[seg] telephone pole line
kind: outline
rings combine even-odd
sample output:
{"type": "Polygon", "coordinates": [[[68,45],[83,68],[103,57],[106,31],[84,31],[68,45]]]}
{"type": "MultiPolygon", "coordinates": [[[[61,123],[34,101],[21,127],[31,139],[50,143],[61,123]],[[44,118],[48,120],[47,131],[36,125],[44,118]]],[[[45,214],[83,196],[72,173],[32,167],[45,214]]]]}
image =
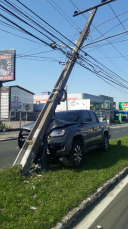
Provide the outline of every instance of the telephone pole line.
{"type": "MultiPolygon", "coordinates": [[[[63,92],[71,72],[78,57],[81,47],[83,44],[93,19],[96,13],[97,9],[97,7],[95,7],[92,12],[80,36],[76,43],[75,47],[73,49],[67,62],[66,62],[64,67],[61,73],[59,78],[56,83],[48,99],[39,116],[34,126],[22,148],[19,153],[13,165],[21,164],[22,166],[22,171],[24,174],[28,173],[32,163],[36,155],[38,149],[46,133],[53,115],[55,111],[57,104],[60,102],[62,93],[63,92]]],[[[112,0],[107,1],[110,2],[114,0],[112,0]]]]}

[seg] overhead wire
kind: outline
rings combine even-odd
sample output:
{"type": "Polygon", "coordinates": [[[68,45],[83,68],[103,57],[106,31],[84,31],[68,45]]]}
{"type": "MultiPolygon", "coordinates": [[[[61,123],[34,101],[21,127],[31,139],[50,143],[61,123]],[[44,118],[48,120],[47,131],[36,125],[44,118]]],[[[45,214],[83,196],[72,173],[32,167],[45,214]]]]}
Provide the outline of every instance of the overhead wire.
{"type": "MultiPolygon", "coordinates": [[[[116,68],[117,68],[120,70],[128,77],[128,74],[124,72],[113,60],[111,60],[111,58],[103,50],[101,51],[101,50],[98,51],[105,53],[103,54],[104,55],[104,54],[107,55],[108,58],[110,58],[108,60],[115,65],[114,66],[116,66],[116,68]]],[[[101,34],[101,36],[103,36],[105,39],[104,34],[101,33],[101,32],[96,28],[96,26],[94,26],[92,23],[93,27],[101,34]]],[[[76,7],[79,12],[80,11],[79,8],[73,2],[72,0],[69,1],[76,7]]],[[[119,52],[119,51],[114,47],[114,45],[113,45],[108,41],[117,51],[117,52],[119,52],[121,56],[122,55],[122,57],[124,57],[128,61],[122,54],[122,53],[119,52]]],[[[84,14],[82,14],[87,19],[84,14]]],[[[93,44],[96,47],[98,46],[93,44]]],[[[99,48],[98,49],[99,49],[99,48]]],[[[101,48],[100,49],[101,49],[101,48]]]]}
{"type": "Polygon", "coordinates": [[[49,2],[50,5],[52,6],[54,9],[56,9],[58,13],[59,12],[63,18],[64,17],[66,21],[68,21],[70,23],[70,25],[72,25],[76,29],[77,26],[77,29],[80,29],[68,16],[58,5],[57,3],[54,2],[53,0],[51,1],[54,2],[55,5],[66,15],[66,17],[49,0],[46,1],[49,2]],[[75,26],[73,24],[75,24],[75,26]],[[68,20],[68,19],[70,19],[68,20]],[[71,20],[69,21],[69,20],[71,20]],[[70,22],[70,21],[72,21],[70,22]],[[67,17],[67,18],[66,18],[67,17]],[[67,18],[68,18],[68,19],[67,18]],[[72,23],[71,23],[72,22],[72,23]],[[73,24],[72,24],[73,23],[73,24]]]}
{"type": "MultiPolygon", "coordinates": [[[[25,33],[27,32],[25,31],[24,31],[25,33]]],[[[63,52],[65,53],[64,50],[63,52]]],[[[4,16],[4,18],[5,18],[5,17],[4,16]]],[[[61,49],[61,51],[62,51],[62,50],[61,49]]],[[[95,71],[94,70],[94,72],[95,72],[95,71]]],[[[102,75],[102,77],[103,77],[103,76],[102,75]]]]}
{"type": "Polygon", "coordinates": [[[118,16],[116,14],[111,5],[109,3],[109,6],[113,12],[119,22],[125,31],[126,31],[126,30],[123,24],[120,20],[118,16]]]}
{"type": "Polygon", "coordinates": [[[40,38],[29,32],[27,30],[20,26],[19,25],[8,18],[1,14],[1,18],[2,17],[6,20],[19,28],[24,32],[29,35],[37,39],[45,44],[50,47],[51,47],[50,44],[40,38]]]}
{"type": "MultiPolygon", "coordinates": [[[[45,34],[30,24],[29,23],[18,16],[10,11],[11,10],[6,9],[4,6],[0,5],[6,12],[13,16],[27,25],[34,29],[38,32],[45,36],[46,37],[51,41],[54,42],[54,40],[49,37],[45,34]]],[[[49,33],[51,36],[56,37],[54,35],[49,32],[41,26],[35,22],[35,24],[44,29],[44,31],[49,33]]],[[[32,19],[31,20],[34,22],[32,19]]],[[[27,15],[26,17],[28,17],[27,15]]]]}
{"type": "MultiPolygon", "coordinates": [[[[123,15],[127,13],[128,13],[128,11],[124,12],[123,13],[116,16],[116,17],[109,19],[104,22],[101,23],[96,26],[96,28],[106,23],[111,21],[112,20],[116,19],[117,16],[118,16],[118,17],[123,15]]],[[[94,30],[91,32],[94,32],[95,28],[94,30]]]]}
{"type": "Polygon", "coordinates": [[[32,42],[38,44],[42,45],[40,44],[42,43],[37,42],[27,38],[20,36],[5,30],[1,29],[0,30],[7,33],[18,37],[32,42]]]}
{"type": "MultiPolygon", "coordinates": [[[[9,3],[7,0],[4,0],[2,1],[2,0],[1,1],[1,2],[8,7],[14,11],[14,12],[18,12],[18,14],[23,16],[23,18],[26,18],[26,14],[27,15],[32,18],[35,20],[33,21],[35,21],[42,25],[46,28],[47,28],[51,31],[53,32],[53,28],[52,30],[51,27],[49,28],[44,24],[40,21],[38,20],[34,17],[25,11],[15,4],[13,2],[11,5],[11,0],[10,1],[9,3]],[[22,12],[24,12],[24,15],[22,15],[22,12]],[[5,1],[4,3],[3,1],[5,1]]],[[[54,33],[58,34],[59,37],[60,36],[61,37],[60,33],[59,35],[55,30],[54,33]]],[[[29,19],[28,19],[29,21],[31,20],[29,19]]]]}
{"type": "MultiPolygon", "coordinates": [[[[47,22],[33,11],[25,5],[24,4],[19,1],[21,0],[16,0],[16,1],[26,8],[26,9],[32,13],[38,18],[45,23],[51,28],[65,39],[70,42],[72,43],[69,39],[56,29],[47,22]]],[[[74,44],[74,43],[73,42],[73,44],[74,44]]],[[[70,47],[69,46],[69,48],[70,48],[70,47]]]]}
{"type": "MultiPolygon", "coordinates": [[[[105,80],[108,80],[108,78],[103,76],[97,72],[90,69],[84,65],[80,63],[77,63],[97,76],[94,75],[111,84],[114,87],[114,85],[113,84],[116,84],[117,86],[121,86],[116,83],[116,82],[109,79],[109,81],[111,81],[111,83],[105,80]]],[[[128,94],[128,92],[127,91],[125,91],[123,89],[121,89],[121,92],[124,92],[125,94],[128,94]],[[122,91],[123,90],[123,91],[122,91]]],[[[121,88],[123,88],[122,85],[121,88]]],[[[120,90],[120,88],[118,88],[120,90]]]]}
{"type": "MultiPolygon", "coordinates": [[[[1,6],[4,10],[8,12],[12,15],[26,24],[35,29],[39,32],[45,36],[53,42],[55,41],[49,37],[45,34],[38,30],[34,27],[22,19],[18,16],[13,13],[7,9],[5,7],[1,6]]],[[[43,28],[44,30],[54,37],[56,37],[54,35],[47,31],[47,30],[43,28]]],[[[64,42],[59,39],[57,40],[59,40],[63,43],[66,44],[64,42]]],[[[17,25],[16,24],[16,23],[13,22],[13,24],[17,25]]],[[[3,0],[7,2],[9,1],[5,0],[3,0]]],[[[60,50],[61,50],[61,48],[57,48],[60,50]]],[[[6,20],[8,19],[4,17],[6,20]]],[[[47,43],[49,46],[51,45],[47,43]]],[[[40,25],[39,26],[42,28],[40,25]]]]}
{"type": "MultiPolygon", "coordinates": [[[[88,54],[87,55],[87,56],[97,63],[98,64],[99,64],[108,71],[112,72],[110,73],[113,74],[118,78],[119,78],[127,83],[128,83],[128,81],[121,77],[110,69],[98,61],[94,58],[88,54]]],[[[84,59],[88,60],[87,59],[87,58],[84,57],[84,59]]]]}

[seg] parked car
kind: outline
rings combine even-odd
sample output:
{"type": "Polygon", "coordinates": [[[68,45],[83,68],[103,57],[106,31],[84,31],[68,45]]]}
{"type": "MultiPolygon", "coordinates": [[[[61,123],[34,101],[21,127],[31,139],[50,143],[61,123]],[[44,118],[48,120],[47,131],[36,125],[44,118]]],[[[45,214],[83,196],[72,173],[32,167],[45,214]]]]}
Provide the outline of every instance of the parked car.
{"type": "MultiPolygon", "coordinates": [[[[66,159],[72,167],[77,168],[81,166],[83,161],[83,153],[101,147],[106,152],[109,148],[109,140],[111,136],[109,126],[107,122],[100,122],[95,112],[88,110],[68,110],[70,111],[56,112],[51,121],[48,131],[47,130],[48,150],[49,158],[52,159],[58,156],[63,163],[62,159],[66,159]]],[[[19,134],[18,143],[19,147],[21,148],[25,140],[27,139],[28,135],[32,128],[35,122],[28,124],[23,126],[19,134]]],[[[38,159],[41,155],[40,146],[36,156],[38,159]]]]}

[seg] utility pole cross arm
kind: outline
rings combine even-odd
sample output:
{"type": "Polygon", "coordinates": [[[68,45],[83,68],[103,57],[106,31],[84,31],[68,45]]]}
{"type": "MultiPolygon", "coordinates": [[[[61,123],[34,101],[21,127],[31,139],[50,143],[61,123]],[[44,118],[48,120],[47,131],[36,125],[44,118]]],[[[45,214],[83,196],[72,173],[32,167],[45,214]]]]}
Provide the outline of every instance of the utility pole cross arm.
{"type": "Polygon", "coordinates": [[[101,6],[105,5],[114,1],[117,1],[115,0],[106,0],[106,1],[101,3],[101,4],[96,5],[85,10],[79,12],[75,11],[73,17],[77,16],[84,13],[96,8],[97,8],[101,6]]]}

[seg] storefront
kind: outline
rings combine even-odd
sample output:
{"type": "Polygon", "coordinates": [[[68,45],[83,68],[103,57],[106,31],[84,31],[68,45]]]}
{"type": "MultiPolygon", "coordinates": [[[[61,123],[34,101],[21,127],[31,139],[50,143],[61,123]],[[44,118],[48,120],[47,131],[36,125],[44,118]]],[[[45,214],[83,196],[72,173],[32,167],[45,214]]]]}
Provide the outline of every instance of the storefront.
{"type": "Polygon", "coordinates": [[[29,111],[33,112],[33,99],[34,93],[33,93],[30,91],[26,90],[26,89],[19,86],[12,86],[8,87],[1,87],[0,90],[0,120],[4,121],[8,121],[9,119],[10,114],[14,116],[15,114],[15,112],[22,111],[23,112],[29,111]]]}
{"type": "MultiPolygon", "coordinates": [[[[59,103],[61,104],[57,106],[56,111],[72,110],[81,109],[94,110],[97,112],[101,112],[106,114],[109,113],[111,118],[113,118],[114,114],[115,107],[116,105],[112,97],[110,97],[103,95],[94,95],[83,93],[78,93],[74,94],[68,94],[67,97],[67,101],[59,103]]],[[[40,112],[45,104],[49,96],[49,95],[44,94],[42,95],[34,95],[34,111],[40,112]]]]}

